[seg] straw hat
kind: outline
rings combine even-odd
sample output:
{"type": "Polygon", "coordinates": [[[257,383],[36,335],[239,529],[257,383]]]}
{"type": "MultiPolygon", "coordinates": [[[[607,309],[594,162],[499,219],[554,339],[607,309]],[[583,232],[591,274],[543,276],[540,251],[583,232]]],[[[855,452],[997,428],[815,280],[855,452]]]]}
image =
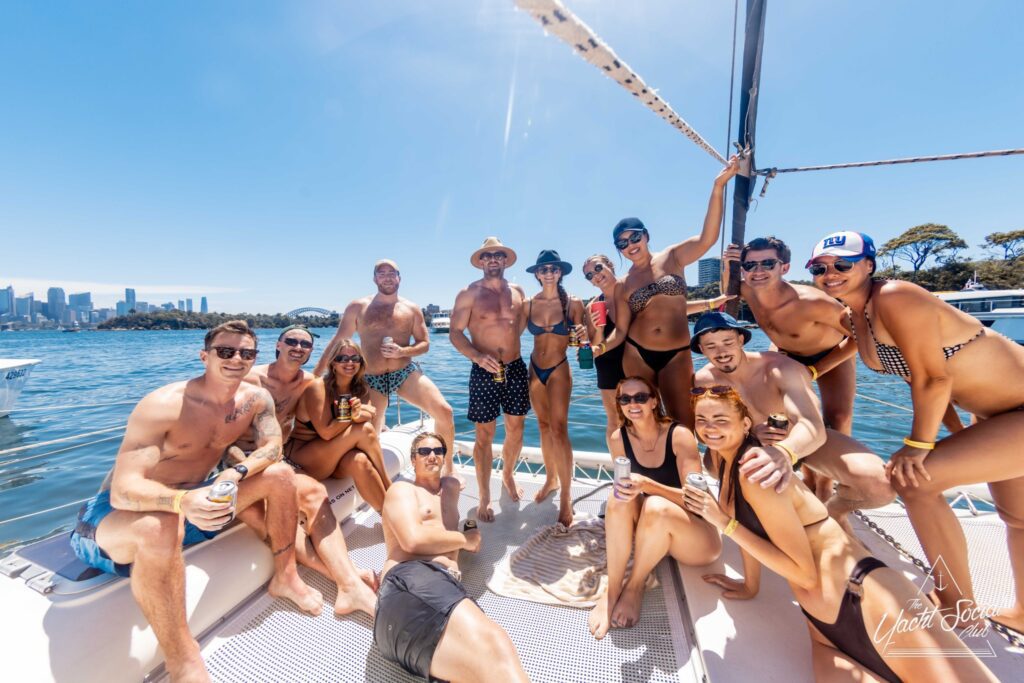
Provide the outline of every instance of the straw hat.
{"type": "Polygon", "coordinates": [[[506,268],[512,266],[516,262],[517,258],[515,251],[501,243],[498,237],[491,236],[485,239],[482,246],[471,255],[470,261],[473,266],[479,269],[482,269],[479,259],[482,252],[493,251],[499,250],[505,252],[507,256],[505,263],[506,268]]]}

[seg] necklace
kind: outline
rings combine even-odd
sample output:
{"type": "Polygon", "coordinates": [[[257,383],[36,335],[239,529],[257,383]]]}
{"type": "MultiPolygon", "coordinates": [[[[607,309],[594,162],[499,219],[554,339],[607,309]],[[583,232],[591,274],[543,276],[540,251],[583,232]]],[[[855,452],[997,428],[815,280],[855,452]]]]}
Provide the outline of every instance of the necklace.
{"type": "Polygon", "coordinates": [[[659,424],[654,438],[650,445],[645,444],[638,431],[636,435],[638,443],[644,452],[652,452],[656,446],[661,434],[661,425],[659,424]]]}

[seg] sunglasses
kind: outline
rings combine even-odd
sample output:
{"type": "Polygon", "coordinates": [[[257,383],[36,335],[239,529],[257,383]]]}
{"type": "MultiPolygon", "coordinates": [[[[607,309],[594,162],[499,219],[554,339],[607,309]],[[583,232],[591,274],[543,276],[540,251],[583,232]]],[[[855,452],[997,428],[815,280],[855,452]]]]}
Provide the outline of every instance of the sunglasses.
{"type": "Polygon", "coordinates": [[[237,353],[242,360],[249,361],[255,360],[259,351],[254,348],[239,348],[228,346],[213,346],[212,348],[215,352],[218,358],[226,360],[233,358],[237,353]]]}
{"type": "Polygon", "coordinates": [[[752,272],[759,266],[766,271],[770,271],[774,270],[775,266],[782,262],[778,259],[771,258],[773,259],[766,259],[758,261],[745,261],[740,264],[745,272],[752,272]]]}
{"type": "Polygon", "coordinates": [[[594,265],[592,271],[585,273],[585,279],[588,281],[592,281],[596,274],[601,272],[605,270],[603,264],[598,263],[594,265]]]}
{"type": "Polygon", "coordinates": [[[362,363],[362,357],[356,354],[352,355],[343,355],[336,355],[333,360],[334,362],[339,363],[362,363]]]}
{"type": "MultiPolygon", "coordinates": [[[[851,271],[856,263],[845,259],[839,258],[830,265],[838,272],[843,273],[851,271]]],[[[820,276],[825,274],[829,268],[829,264],[823,263],[813,263],[808,269],[812,276],[820,276]]]]}
{"type": "Polygon", "coordinates": [[[691,396],[696,397],[701,397],[710,394],[717,397],[729,395],[736,392],[733,387],[725,385],[712,385],[714,386],[700,387],[693,387],[690,391],[691,396]]]}
{"type": "Polygon", "coordinates": [[[313,348],[313,342],[308,340],[302,340],[294,338],[286,338],[281,341],[285,344],[290,347],[300,347],[305,350],[309,350],[313,348]]]}
{"type": "Polygon", "coordinates": [[[617,250],[621,251],[627,248],[631,244],[635,244],[641,241],[641,240],[646,233],[643,229],[638,231],[633,231],[628,238],[624,238],[615,240],[614,244],[617,250]]]}
{"type": "Polygon", "coordinates": [[[424,456],[425,457],[430,455],[443,456],[446,454],[446,447],[442,446],[434,447],[435,448],[421,446],[416,449],[416,453],[420,456],[424,456]]]}
{"type": "Polygon", "coordinates": [[[621,394],[617,397],[617,401],[620,405],[625,406],[629,405],[630,403],[643,404],[649,401],[653,397],[649,392],[639,392],[633,395],[625,394],[621,394]]]}
{"type": "Polygon", "coordinates": [[[507,253],[500,251],[495,252],[482,252],[479,257],[480,261],[497,260],[503,260],[507,258],[507,253]]]}
{"type": "Polygon", "coordinates": [[[536,268],[535,272],[540,275],[553,274],[557,274],[561,272],[560,267],[556,266],[541,266],[536,268]]]}

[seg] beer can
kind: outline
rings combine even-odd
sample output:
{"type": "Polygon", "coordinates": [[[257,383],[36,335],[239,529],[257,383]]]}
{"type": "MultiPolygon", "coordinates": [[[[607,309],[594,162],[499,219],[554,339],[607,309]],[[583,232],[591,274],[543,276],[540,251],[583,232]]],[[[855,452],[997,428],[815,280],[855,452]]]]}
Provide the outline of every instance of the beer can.
{"type": "Polygon", "coordinates": [[[709,490],[708,484],[706,479],[701,473],[689,473],[686,477],[686,483],[705,492],[709,490]]]}
{"type": "Polygon", "coordinates": [[[394,341],[393,337],[389,336],[385,336],[382,340],[382,346],[385,346],[390,345],[394,343],[394,341]]]}
{"type": "Polygon", "coordinates": [[[228,503],[233,507],[236,503],[238,486],[235,482],[226,480],[215,483],[212,487],[208,495],[208,500],[217,503],[228,503]]]}
{"type": "Polygon", "coordinates": [[[569,331],[569,339],[568,343],[569,347],[578,347],[580,344],[580,339],[575,327],[571,327],[569,331]]]}
{"type": "Polygon", "coordinates": [[[787,415],[783,413],[773,413],[768,416],[767,422],[768,426],[779,429],[786,430],[789,426],[789,420],[787,415]]]}
{"type": "Polygon", "coordinates": [[[351,420],[351,394],[343,394],[337,399],[336,406],[336,419],[344,421],[351,420]]]}
{"type": "Polygon", "coordinates": [[[619,485],[629,480],[631,472],[631,463],[628,458],[620,456],[614,459],[614,470],[613,472],[614,484],[613,484],[615,496],[619,498],[623,498],[619,494],[619,485]]]}
{"type": "Polygon", "coordinates": [[[501,383],[505,382],[505,365],[502,361],[498,361],[499,365],[499,369],[497,373],[493,373],[493,381],[497,383],[501,383]]]}

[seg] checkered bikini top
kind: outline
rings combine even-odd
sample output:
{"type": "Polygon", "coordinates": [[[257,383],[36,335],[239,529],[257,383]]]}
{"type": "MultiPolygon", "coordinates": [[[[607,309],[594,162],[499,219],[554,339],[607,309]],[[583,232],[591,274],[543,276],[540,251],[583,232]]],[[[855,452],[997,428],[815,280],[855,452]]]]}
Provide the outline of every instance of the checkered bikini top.
{"type": "MultiPolygon", "coordinates": [[[[910,379],[911,371],[899,347],[879,342],[875,336],[867,309],[867,305],[874,290],[874,281],[865,302],[864,316],[881,365],[881,370],[871,369],[880,373],[898,375],[910,379]]],[[[972,338],[962,343],[942,349],[947,360],[972,341],[984,334],[984,325],[972,338]]],[[[850,317],[851,328],[855,330],[850,317]]],[[[856,341],[856,334],[854,330],[854,338],[856,341]]]]}

